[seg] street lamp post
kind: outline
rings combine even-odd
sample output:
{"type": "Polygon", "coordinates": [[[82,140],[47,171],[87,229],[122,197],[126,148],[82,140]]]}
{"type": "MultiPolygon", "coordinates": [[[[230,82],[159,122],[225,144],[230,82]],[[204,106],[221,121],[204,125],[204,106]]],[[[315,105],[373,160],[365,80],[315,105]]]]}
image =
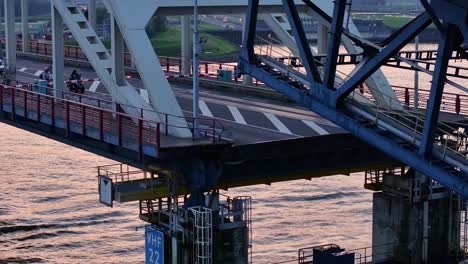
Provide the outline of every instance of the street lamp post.
{"type": "MultiPolygon", "coordinates": [[[[417,110],[418,110],[419,106],[419,71],[416,69],[414,73],[414,109],[417,110]]],[[[418,51],[420,42],[419,36],[418,34],[415,38],[415,50],[418,51]]],[[[420,11],[420,7],[418,1],[416,4],[416,10],[419,11],[420,11]]]]}
{"type": "Polygon", "coordinates": [[[200,136],[199,103],[199,61],[200,45],[200,41],[198,29],[198,0],[194,0],[194,21],[193,44],[193,117],[194,119],[193,124],[193,128],[194,138],[198,138],[200,136]]]}

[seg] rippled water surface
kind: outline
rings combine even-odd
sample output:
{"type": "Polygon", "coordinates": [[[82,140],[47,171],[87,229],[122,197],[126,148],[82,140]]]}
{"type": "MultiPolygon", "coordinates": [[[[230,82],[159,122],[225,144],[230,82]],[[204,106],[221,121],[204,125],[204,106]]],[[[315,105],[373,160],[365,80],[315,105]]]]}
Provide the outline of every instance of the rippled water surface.
{"type": "MultiPolygon", "coordinates": [[[[0,190],[0,263],[31,263],[35,262],[52,263],[143,263],[143,223],[138,218],[138,207],[137,203],[117,204],[113,209],[98,204],[97,184],[95,167],[115,162],[92,154],[4,124],[0,124],[0,163],[2,167],[0,190]]],[[[254,263],[271,263],[295,258],[298,248],[327,243],[335,243],[352,249],[371,245],[372,203],[372,193],[363,189],[363,174],[355,174],[351,176],[339,176],[274,184],[270,186],[257,186],[230,190],[227,195],[252,195],[254,203],[254,263]]],[[[391,76],[392,82],[401,85],[412,85],[412,73],[387,69],[386,73],[391,76]]],[[[429,78],[421,81],[427,85],[429,78]]]]}

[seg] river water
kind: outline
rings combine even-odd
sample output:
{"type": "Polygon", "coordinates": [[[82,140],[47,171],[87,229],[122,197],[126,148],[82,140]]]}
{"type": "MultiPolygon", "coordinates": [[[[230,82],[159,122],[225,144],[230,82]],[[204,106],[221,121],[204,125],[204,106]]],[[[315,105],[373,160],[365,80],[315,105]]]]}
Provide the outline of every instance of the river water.
{"type": "MultiPolygon", "coordinates": [[[[95,166],[115,163],[112,161],[98,156],[4,124],[0,123],[0,163],[2,167],[0,191],[0,263],[95,263],[144,263],[143,222],[138,219],[138,207],[136,203],[118,204],[112,209],[98,203],[96,172],[95,166]]],[[[254,263],[271,263],[294,259],[298,248],[330,243],[335,243],[350,249],[371,246],[372,209],[372,192],[363,189],[363,175],[358,173],[350,176],[337,175],[332,177],[273,184],[269,186],[256,186],[230,190],[227,195],[249,195],[253,197],[254,263]]],[[[384,69],[393,84],[411,86],[413,82],[413,73],[392,69],[384,69]]],[[[420,82],[428,87],[429,77],[420,82]]],[[[424,45],[426,49],[435,47],[424,45]]]]}

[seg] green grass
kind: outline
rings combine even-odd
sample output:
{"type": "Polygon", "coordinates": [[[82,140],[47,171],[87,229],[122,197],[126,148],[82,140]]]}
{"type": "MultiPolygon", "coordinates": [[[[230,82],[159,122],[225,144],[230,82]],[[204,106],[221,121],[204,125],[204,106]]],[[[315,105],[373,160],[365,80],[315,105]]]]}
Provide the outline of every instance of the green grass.
{"type": "MultiPolygon", "coordinates": [[[[180,57],[181,49],[181,36],[180,29],[175,27],[168,26],[167,31],[159,33],[151,39],[151,42],[156,51],[159,56],[180,57]]],[[[208,40],[204,47],[204,52],[201,56],[202,59],[208,59],[212,57],[220,57],[230,55],[237,52],[238,50],[234,44],[219,37],[208,34],[201,32],[200,35],[202,37],[206,37],[208,40]]],[[[67,45],[76,46],[78,42],[74,41],[68,41],[64,43],[67,45]]],[[[110,50],[110,41],[104,39],[103,44],[110,50]]]]}
{"type": "MultiPolygon", "coordinates": [[[[225,28],[215,25],[204,22],[200,22],[199,25],[199,29],[200,31],[207,30],[222,30],[225,28]]],[[[193,26],[192,27],[193,29],[193,26]]]]}
{"type": "Polygon", "coordinates": [[[372,16],[364,15],[356,15],[352,17],[358,18],[365,19],[369,18],[382,19],[385,25],[390,27],[399,28],[405,25],[411,21],[412,19],[411,17],[401,16],[381,15],[372,16]]]}
{"type": "MultiPolygon", "coordinates": [[[[158,55],[165,56],[170,56],[179,57],[181,50],[181,34],[179,29],[174,27],[168,27],[168,30],[165,32],[161,32],[151,39],[152,44],[156,51],[158,55]]],[[[200,35],[202,37],[206,37],[208,40],[204,47],[204,53],[200,56],[203,58],[208,58],[210,57],[228,55],[237,52],[236,46],[230,42],[223,39],[219,37],[207,34],[201,32],[200,35]]]]}
{"type": "Polygon", "coordinates": [[[384,24],[393,27],[401,27],[405,25],[411,21],[412,19],[413,18],[405,17],[387,16],[383,16],[380,18],[384,20],[384,24]]]}

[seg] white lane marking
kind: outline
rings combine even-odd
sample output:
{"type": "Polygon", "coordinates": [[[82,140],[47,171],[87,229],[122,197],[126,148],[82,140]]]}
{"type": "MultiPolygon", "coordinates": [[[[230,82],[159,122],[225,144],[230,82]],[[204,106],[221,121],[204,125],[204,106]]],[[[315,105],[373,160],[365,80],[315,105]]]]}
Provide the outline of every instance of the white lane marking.
{"type": "Polygon", "coordinates": [[[39,70],[35,72],[34,75],[38,77],[44,72],[41,70],[39,70]]]}
{"type": "Polygon", "coordinates": [[[274,114],[268,113],[263,113],[273,124],[280,132],[287,134],[292,134],[292,132],[277,118],[274,114]]]}
{"type": "Polygon", "coordinates": [[[205,102],[201,100],[199,102],[199,107],[202,113],[202,115],[209,117],[213,117],[213,114],[212,113],[205,102]]]}
{"type": "Polygon", "coordinates": [[[144,100],[148,103],[149,103],[149,98],[147,90],[142,89],[138,90],[140,91],[140,94],[144,100]]]}
{"type": "Polygon", "coordinates": [[[22,68],[17,71],[24,72],[28,69],[26,68],[22,68]]]}
{"type": "Polygon", "coordinates": [[[236,122],[237,123],[243,124],[245,125],[247,124],[244,118],[240,112],[237,107],[228,105],[228,109],[229,109],[232,115],[236,122]]]}
{"type": "Polygon", "coordinates": [[[93,92],[97,92],[96,91],[101,82],[99,81],[94,81],[90,87],[89,90],[93,92]]]}
{"type": "Polygon", "coordinates": [[[314,122],[309,120],[302,120],[303,124],[304,123],[311,128],[320,135],[326,135],[331,134],[328,132],[324,129],[318,125],[314,122]]]}
{"type": "MultiPolygon", "coordinates": [[[[253,128],[268,131],[274,133],[281,133],[276,130],[263,127],[248,124],[244,125],[244,126],[253,128]]],[[[239,124],[234,121],[221,118],[216,117],[218,118],[215,119],[229,123],[235,124],[239,124]]],[[[184,113],[193,114],[193,113],[194,112],[190,111],[183,110],[184,113]]],[[[292,136],[297,137],[295,138],[303,137],[303,136],[292,134],[292,136]]]]}

